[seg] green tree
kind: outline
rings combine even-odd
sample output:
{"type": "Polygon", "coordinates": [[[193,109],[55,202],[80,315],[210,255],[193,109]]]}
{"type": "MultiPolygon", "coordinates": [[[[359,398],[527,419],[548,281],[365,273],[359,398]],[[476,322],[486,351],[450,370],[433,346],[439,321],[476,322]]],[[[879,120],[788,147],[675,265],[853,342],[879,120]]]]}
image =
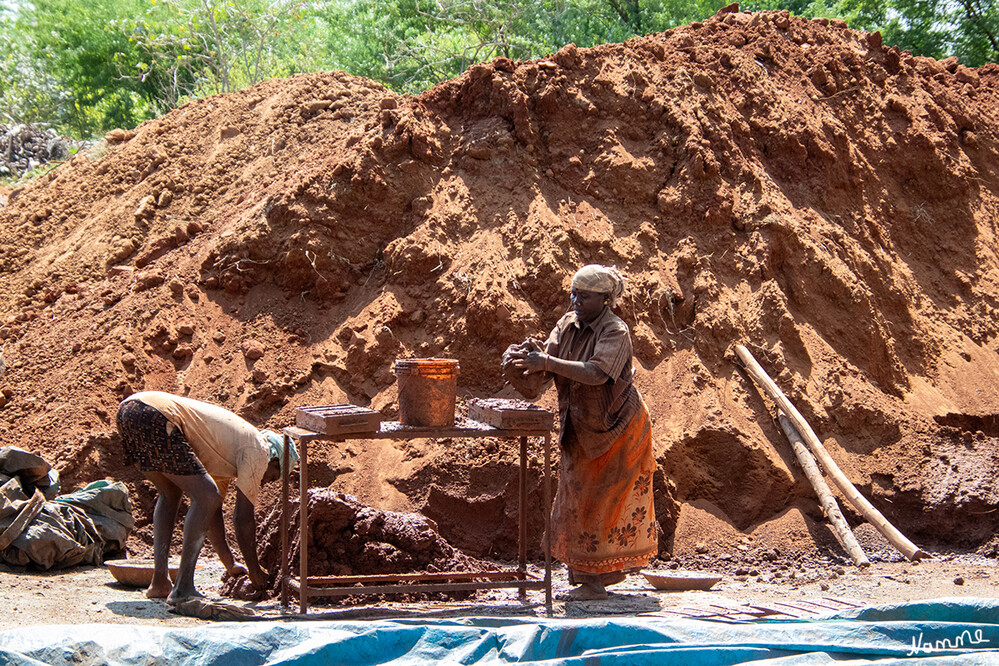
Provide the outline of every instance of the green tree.
{"type": "Polygon", "coordinates": [[[518,19],[519,7],[515,1],[503,0],[494,4],[477,0],[356,0],[351,2],[330,2],[319,12],[326,27],[326,49],[330,55],[329,66],[380,81],[396,89],[415,92],[460,73],[471,64],[502,55],[517,57],[523,50],[516,30],[512,28],[518,19]]]}
{"type": "Polygon", "coordinates": [[[12,24],[15,34],[23,38],[27,58],[40,64],[45,75],[56,82],[56,87],[69,94],[65,130],[78,136],[88,136],[104,128],[116,126],[132,126],[151,115],[151,109],[147,102],[148,84],[121,79],[117,64],[123,59],[136,59],[140,54],[124,35],[110,28],[110,22],[118,16],[136,10],[140,0],[37,0],[33,3],[19,5],[12,24]]]}
{"type": "Polygon", "coordinates": [[[726,3],[715,0],[496,0],[489,2],[483,0],[356,0],[326,3],[318,13],[327,26],[330,66],[378,80],[398,90],[417,92],[447,78],[456,76],[473,64],[502,56],[514,59],[531,59],[545,56],[572,42],[581,48],[624,40],[646,32],[661,31],[689,21],[705,18],[726,3]]]}
{"type": "Polygon", "coordinates": [[[790,3],[762,0],[742,5],[744,9],[786,8],[796,15],[837,17],[845,19],[852,28],[881,32],[885,44],[896,46],[917,55],[940,58],[956,55],[961,62],[969,66],[977,66],[999,61],[999,3],[984,0],[836,0],[827,5],[820,0],[790,3]]]}
{"type": "Polygon", "coordinates": [[[0,26],[0,44],[9,44],[0,96],[1,110],[13,117],[37,110],[50,118],[63,132],[86,137],[114,127],[129,127],[172,108],[187,98],[237,89],[264,79],[313,69],[318,65],[315,30],[301,0],[240,0],[66,0],[38,0],[9,7],[0,26]]]}
{"type": "Polygon", "coordinates": [[[948,40],[950,33],[947,23],[947,17],[942,3],[937,0],[894,0],[893,4],[888,7],[886,20],[879,26],[886,43],[920,55],[937,58],[945,57],[948,53],[948,40]]]}
{"type": "Polygon", "coordinates": [[[953,18],[954,25],[958,28],[954,32],[954,53],[964,63],[971,66],[980,66],[990,62],[999,62],[999,4],[993,1],[977,0],[957,0],[953,18]]]}
{"type": "Polygon", "coordinates": [[[300,27],[306,16],[305,3],[298,0],[287,0],[268,3],[261,0],[244,0],[238,4],[224,0],[163,0],[153,3],[140,15],[112,21],[112,25],[135,44],[144,57],[139,61],[119,60],[124,78],[152,86],[151,100],[160,111],[174,107],[186,98],[229,92],[266,79],[288,75],[314,64],[301,48],[307,42],[300,27]]]}
{"type": "Polygon", "coordinates": [[[8,14],[0,14],[0,53],[5,54],[0,57],[0,123],[20,124],[40,121],[44,124],[60,126],[68,123],[70,118],[67,111],[71,102],[71,96],[50,74],[46,66],[32,55],[34,51],[24,37],[18,38],[12,19],[8,14]]]}

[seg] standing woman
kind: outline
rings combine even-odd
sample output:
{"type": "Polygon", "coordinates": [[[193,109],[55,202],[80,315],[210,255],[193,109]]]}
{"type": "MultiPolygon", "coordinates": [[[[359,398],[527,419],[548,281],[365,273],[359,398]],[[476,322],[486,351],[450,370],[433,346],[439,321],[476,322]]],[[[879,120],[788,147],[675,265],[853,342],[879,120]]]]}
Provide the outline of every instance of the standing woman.
{"type": "Polygon", "coordinates": [[[554,379],[559,401],[561,465],[552,519],[552,555],[568,566],[570,583],[579,586],[568,594],[569,600],[606,599],[606,586],[622,582],[628,573],[639,571],[658,550],[651,478],[656,467],[652,452],[651,425],[648,409],[633,382],[632,345],[627,324],[611,310],[624,291],[624,277],[614,268],[590,264],[580,269],[572,279],[571,310],[560,319],[544,344],[534,338],[509,349],[504,363],[526,375],[541,373],[554,379]]]}

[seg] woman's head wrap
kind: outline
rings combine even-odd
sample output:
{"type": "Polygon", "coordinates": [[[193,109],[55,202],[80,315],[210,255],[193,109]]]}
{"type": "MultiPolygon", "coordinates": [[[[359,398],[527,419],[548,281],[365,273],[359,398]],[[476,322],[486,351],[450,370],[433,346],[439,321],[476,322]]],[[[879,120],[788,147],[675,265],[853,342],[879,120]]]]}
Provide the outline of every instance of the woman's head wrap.
{"type": "Polygon", "coordinates": [[[592,264],[583,267],[577,271],[572,280],[572,289],[602,293],[608,295],[609,305],[613,307],[624,292],[625,277],[614,267],[608,267],[597,264],[592,264]]]}
{"type": "MultiPolygon", "coordinates": [[[[265,430],[260,433],[268,446],[271,459],[276,459],[281,463],[282,469],[282,474],[286,471],[283,469],[284,461],[284,436],[269,430],[265,430]]],[[[289,447],[289,466],[293,469],[299,460],[299,456],[292,440],[288,437],[289,447]]]]}

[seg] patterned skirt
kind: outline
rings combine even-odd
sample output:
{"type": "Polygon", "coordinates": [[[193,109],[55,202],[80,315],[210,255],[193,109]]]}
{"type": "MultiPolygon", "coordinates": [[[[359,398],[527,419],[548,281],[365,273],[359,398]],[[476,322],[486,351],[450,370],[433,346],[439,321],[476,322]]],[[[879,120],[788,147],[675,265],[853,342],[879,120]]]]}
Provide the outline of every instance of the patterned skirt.
{"type": "Polygon", "coordinates": [[[657,528],[655,520],[652,487],[652,478],[656,465],[652,450],[651,422],[645,405],[607,452],[595,459],[587,459],[579,446],[570,441],[562,451],[558,487],[552,514],[552,555],[568,567],[574,583],[592,580],[618,581],[624,578],[618,574],[643,568],[658,550],[657,528]]]}
{"type": "Polygon", "coordinates": [[[129,465],[137,465],[141,471],[166,473],[182,476],[204,474],[206,471],[194,452],[181,429],[173,425],[156,409],[138,400],[127,400],[120,404],[116,417],[116,424],[122,439],[125,463],[129,465]]]}

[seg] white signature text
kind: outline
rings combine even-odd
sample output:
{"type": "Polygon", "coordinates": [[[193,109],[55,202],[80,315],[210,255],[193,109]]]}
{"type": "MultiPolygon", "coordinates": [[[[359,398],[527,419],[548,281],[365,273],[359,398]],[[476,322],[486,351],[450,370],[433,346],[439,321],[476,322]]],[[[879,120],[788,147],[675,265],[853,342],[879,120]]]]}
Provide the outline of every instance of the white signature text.
{"type": "Polygon", "coordinates": [[[964,647],[990,643],[990,640],[984,638],[981,629],[976,629],[973,634],[970,630],[965,630],[952,639],[950,638],[944,638],[936,640],[924,640],[924,633],[920,632],[918,638],[913,636],[911,649],[906,656],[912,656],[921,652],[926,653],[937,651],[960,649],[964,647]]]}

